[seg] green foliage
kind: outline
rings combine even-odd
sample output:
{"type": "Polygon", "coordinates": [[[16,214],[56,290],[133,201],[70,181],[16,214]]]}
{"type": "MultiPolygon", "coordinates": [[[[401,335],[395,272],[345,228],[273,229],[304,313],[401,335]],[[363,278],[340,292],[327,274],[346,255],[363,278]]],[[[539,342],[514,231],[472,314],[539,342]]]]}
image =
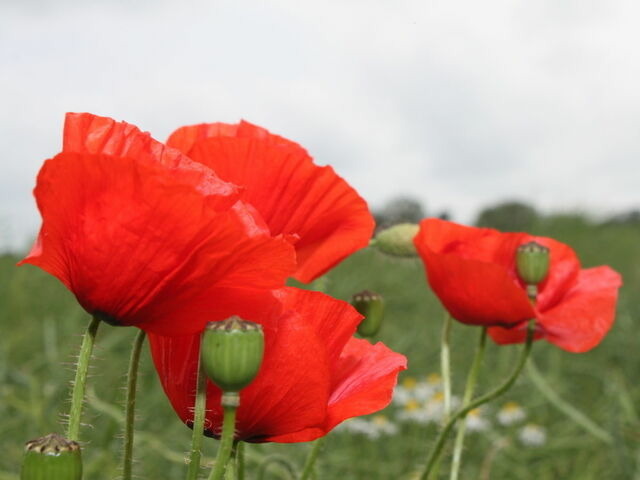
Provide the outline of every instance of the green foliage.
{"type": "MultiPolygon", "coordinates": [[[[548,439],[544,447],[523,448],[514,436],[505,436],[496,429],[490,433],[469,435],[465,450],[461,479],[619,480],[639,478],[640,384],[637,380],[640,364],[637,333],[640,322],[640,228],[633,222],[597,225],[580,216],[564,215],[538,219],[532,233],[551,236],[574,246],[585,267],[608,264],[622,273],[626,284],[622,288],[616,325],[601,345],[587,354],[570,354],[541,341],[534,344],[533,355],[540,370],[557,393],[615,437],[612,447],[591,436],[547,403],[524,374],[505,400],[516,400],[527,410],[530,420],[547,428],[548,439]]],[[[0,345],[0,479],[17,480],[25,441],[50,432],[64,432],[59,416],[68,409],[68,383],[73,375],[70,366],[89,318],[70,293],[53,278],[30,266],[15,268],[16,257],[0,256],[0,323],[3,333],[0,345]]],[[[344,300],[366,288],[380,293],[386,300],[386,319],[376,339],[409,357],[409,376],[420,377],[439,370],[439,337],[444,313],[426,284],[422,265],[418,259],[394,259],[369,249],[350,257],[330,274],[326,292],[344,300]]],[[[81,428],[85,478],[96,480],[116,478],[119,469],[124,392],[115,386],[123,386],[134,329],[103,326],[98,337],[84,420],[94,426],[81,428]]],[[[435,428],[404,423],[396,436],[372,440],[344,433],[332,433],[318,462],[319,478],[382,479],[408,478],[425,460],[429,443],[435,438],[435,428]]],[[[134,473],[142,478],[181,479],[186,471],[184,460],[190,441],[190,430],[181,424],[165,398],[145,348],[139,380],[134,473]]],[[[453,385],[460,394],[475,343],[477,328],[455,324],[452,333],[453,385]]],[[[507,375],[520,347],[498,347],[489,343],[477,393],[483,393],[507,375]]],[[[247,445],[248,479],[252,479],[260,460],[285,456],[300,467],[310,445],[247,445]]],[[[286,469],[273,462],[266,479],[287,478],[286,469]]],[[[205,462],[212,460],[219,442],[205,438],[205,462]]],[[[440,472],[446,479],[449,458],[445,458],[440,472]]]]}
{"type": "Polygon", "coordinates": [[[378,229],[387,228],[400,223],[417,223],[426,216],[424,209],[420,201],[414,198],[408,197],[398,197],[392,199],[381,208],[373,213],[376,221],[376,225],[378,229]]]}
{"type": "Polygon", "coordinates": [[[535,226],[539,216],[534,208],[524,203],[517,201],[508,201],[484,209],[480,213],[476,222],[476,226],[493,228],[507,232],[515,232],[528,231],[532,230],[535,226]]]}

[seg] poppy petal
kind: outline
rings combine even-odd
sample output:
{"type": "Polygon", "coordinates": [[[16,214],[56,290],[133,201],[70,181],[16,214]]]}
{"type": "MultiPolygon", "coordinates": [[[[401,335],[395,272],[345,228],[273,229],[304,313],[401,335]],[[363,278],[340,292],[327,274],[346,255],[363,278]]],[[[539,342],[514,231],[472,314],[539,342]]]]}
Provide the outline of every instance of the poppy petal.
{"type": "Polygon", "coordinates": [[[341,355],[339,365],[336,371],[338,375],[334,376],[331,397],[329,401],[329,417],[326,424],[327,429],[331,429],[344,420],[350,417],[372,413],[387,406],[391,400],[392,392],[396,382],[398,373],[406,368],[407,360],[405,356],[394,352],[380,342],[372,345],[366,340],[352,338],[346,346],[341,355]]]}
{"type": "Polygon", "coordinates": [[[456,320],[470,324],[492,326],[501,325],[505,326],[517,324],[534,317],[534,311],[524,290],[514,280],[513,275],[504,266],[490,261],[502,249],[511,249],[515,238],[507,237],[506,248],[489,229],[472,229],[436,219],[425,219],[420,224],[420,229],[414,240],[417,249],[424,262],[429,284],[445,307],[456,320]],[[481,239],[483,242],[469,241],[474,238],[481,239]]]}
{"type": "MultiPolygon", "coordinates": [[[[348,304],[320,293],[286,288],[273,293],[282,305],[282,311],[273,310],[269,313],[244,311],[240,313],[243,317],[261,324],[265,333],[265,356],[258,376],[248,387],[242,390],[236,425],[237,438],[252,442],[297,442],[311,440],[325,434],[338,423],[346,418],[371,412],[382,408],[389,403],[398,372],[406,366],[406,357],[392,352],[381,344],[373,346],[367,342],[350,337],[360,317],[348,304]]],[[[165,337],[152,334],[149,338],[153,357],[162,385],[178,415],[188,425],[192,421],[199,336],[165,337]]],[[[222,417],[220,405],[220,390],[210,383],[207,389],[207,427],[210,435],[219,436],[222,417]]]]}
{"type": "Polygon", "coordinates": [[[548,341],[570,352],[585,352],[597,346],[612,326],[614,321],[618,290],[622,283],[620,275],[609,267],[603,266],[581,271],[575,284],[556,307],[546,311],[540,315],[540,322],[546,332],[545,336],[548,341]]]}
{"type": "Polygon", "coordinates": [[[195,125],[180,127],[170,135],[166,143],[169,146],[188,154],[197,142],[213,137],[226,137],[249,138],[258,139],[273,145],[277,145],[290,146],[298,148],[306,153],[306,151],[298,144],[278,135],[270,133],[268,130],[245,121],[241,120],[239,124],[229,124],[220,122],[210,123],[204,123],[195,125]]]}
{"type": "Polygon", "coordinates": [[[277,295],[283,305],[283,309],[295,311],[311,325],[318,336],[324,340],[328,357],[332,362],[332,367],[335,367],[345,346],[355,334],[358,325],[363,317],[349,303],[332,298],[324,293],[289,287],[278,290],[277,295]]]}
{"type": "Polygon", "coordinates": [[[568,290],[575,283],[580,271],[580,263],[573,249],[567,245],[549,238],[543,237],[531,237],[531,240],[549,248],[550,254],[550,258],[549,271],[548,275],[538,287],[537,304],[537,308],[542,311],[549,309],[561,301],[568,290]]]}
{"type": "Polygon", "coordinates": [[[87,311],[119,324],[142,325],[150,331],[183,334],[203,328],[199,312],[216,303],[213,291],[233,285],[245,288],[271,288],[279,286],[294,268],[293,250],[285,239],[275,239],[250,220],[251,215],[241,203],[236,203],[233,208],[224,210],[218,202],[227,203],[226,189],[219,195],[205,196],[194,188],[192,171],[166,168],[159,164],[137,162],[128,158],[91,154],[62,153],[46,162],[39,175],[35,194],[44,222],[33,250],[22,262],[36,265],[57,277],[73,292],[87,311]]]}
{"type": "Polygon", "coordinates": [[[374,222],[366,203],[331,167],[320,167],[314,164],[311,158],[301,146],[244,121],[238,126],[235,137],[229,137],[230,126],[222,124],[205,124],[192,127],[183,127],[171,136],[168,143],[182,149],[191,158],[215,170],[222,179],[245,187],[243,199],[255,207],[265,219],[273,234],[295,235],[298,239],[295,245],[298,261],[298,268],[294,276],[300,281],[308,282],[321,275],[353,252],[368,245],[374,226],[374,222]]]}
{"type": "MultiPolygon", "coordinates": [[[[565,350],[576,353],[586,352],[599,344],[614,323],[618,289],[622,283],[620,275],[609,267],[603,266],[580,271],[576,282],[556,307],[538,314],[539,319],[536,330],[535,339],[543,338],[565,350]]],[[[526,325],[524,324],[516,328],[508,329],[496,327],[489,329],[489,334],[496,343],[503,344],[523,343],[526,338],[526,325]]]]}
{"type": "Polygon", "coordinates": [[[207,195],[223,195],[227,202],[220,204],[221,208],[228,208],[237,200],[239,192],[237,186],[221,181],[212,170],[197,162],[192,161],[178,150],[167,146],[153,139],[149,133],[140,131],[136,126],[123,122],[119,122],[107,117],[102,117],[87,113],[66,113],[63,137],[63,152],[71,153],[100,154],[134,159],[139,162],[163,165],[168,168],[181,170],[181,176],[186,177],[186,172],[191,172],[194,185],[198,190],[207,195]]]}
{"type": "MultiPolygon", "coordinates": [[[[248,319],[262,324],[265,334],[265,354],[259,374],[249,386],[242,390],[236,425],[237,437],[247,441],[257,442],[270,441],[271,436],[304,429],[309,426],[322,424],[326,416],[330,385],[329,365],[324,340],[316,334],[313,325],[295,311],[287,310],[280,314],[262,315],[248,319]]],[[[193,395],[195,388],[195,370],[197,366],[199,335],[186,337],[167,337],[150,335],[150,343],[155,364],[164,388],[174,408],[182,420],[188,423],[192,417],[193,395]]],[[[209,382],[207,389],[207,418],[210,434],[218,436],[221,424],[220,390],[209,382]]]]}

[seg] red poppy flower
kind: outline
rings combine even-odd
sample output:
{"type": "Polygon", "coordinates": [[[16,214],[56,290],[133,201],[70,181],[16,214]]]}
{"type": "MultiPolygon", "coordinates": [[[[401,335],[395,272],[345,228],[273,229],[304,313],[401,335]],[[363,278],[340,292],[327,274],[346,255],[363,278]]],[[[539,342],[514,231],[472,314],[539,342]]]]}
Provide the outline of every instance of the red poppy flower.
{"type": "MultiPolygon", "coordinates": [[[[362,317],[348,304],[319,293],[290,288],[284,288],[276,292],[284,307],[282,313],[238,312],[243,318],[262,324],[265,334],[265,352],[262,366],[255,380],[240,393],[240,406],[237,413],[236,438],[252,442],[299,442],[312,440],[324,435],[346,418],[375,412],[389,404],[399,370],[406,368],[406,357],[391,351],[381,343],[373,345],[364,340],[353,338],[356,327],[362,317]]],[[[149,339],[154,362],[164,389],[179,417],[188,425],[192,425],[194,396],[200,340],[200,335],[173,337],[150,335],[149,339]]],[[[207,388],[206,434],[218,437],[221,428],[222,412],[220,405],[220,390],[209,381],[207,388]]]]}
{"type": "Polygon", "coordinates": [[[468,324],[490,326],[489,333],[496,342],[502,344],[521,342],[526,338],[526,321],[536,317],[536,338],[543,338],[567,351],[584,352],[596,346],[613,325],[618,288],[622,285],[620,274],[605,266],[582,270],[574,251],[568,246],[549,238],[532,236],[525,233],[502,233],[493,229],[468,227],[437,219],[426,219],[421,222],[419,232],[414,242],[424,262],[429,283],[445,307],[456,320],[468,324]],[[548,277],[538,286],[539,293],[535,307],[530,303],[523,284],[516,273],[515,260],[518,246],[533,241],[550,248],[550,264],[548,277]]]}
{"type": "Polygon", "coordinates": [[[319,167],[300,145],[242,120],[238,125],[218,123],[181,127],[169,137],[167,144],[180,150],[192,159],[212,168],[222,179],[243,187],[242,199],[253,206],[263,217],[274,235],[285,234],[295,241],[298,266],[294,277],[303,282],[309,282],[321,275],[353,252],[368,245],[375,224],[365,201],[329,166],[319,167]]]}
{"type": "Polygon", "coordinates": [[[22,262],[36,265],[55,276],[69,288],[88,312],[114,324],[134,325],[149,331],[166,334],[184,334],[201,330],[205,322],[202,318],[225,318],[234,313],[238,303],[246,303],[257,309],[278,307],[269,289],[280,287],[295,267],[293,249],[285,238],[273,238],[266,227],[239,198],[238,188],[219,179],[211,169],[190,160],[177,150],[166,147],[131,125],[87,114],[70,114],[66,117],[63,152],[46,161],[39,174],[34,192],[43,221],[37,241],[29,254],[22,262]]]}

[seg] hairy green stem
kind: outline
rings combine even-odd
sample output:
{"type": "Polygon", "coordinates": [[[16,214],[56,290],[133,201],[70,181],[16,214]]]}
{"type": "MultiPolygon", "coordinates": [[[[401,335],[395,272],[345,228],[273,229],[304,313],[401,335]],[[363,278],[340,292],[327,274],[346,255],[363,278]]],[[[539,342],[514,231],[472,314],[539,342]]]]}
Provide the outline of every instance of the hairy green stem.
{"type": "Polygon", "coordinates": [[[450,360],[450,333],[453,320],[451,316],[447,312],[443,325],[441,339],[441,370],[443,386],[444,402],[444,408],[443,423],[446,422],[451,414],[451,383],[450,360]]]}
{"type": "Polygon", "coordinates": [[[79,437],[79,431],[85,392],[88,369],[100,321],[97,317],[93,317],[90,322],[84,335],[80,349],[72,392],[67,435],[67,439],[71,441],[78,441],[79,437]]]}
{"type": "Polygon", "coordinates": [[[236,480],[237,464],[237,442],[233,442],[231,449],[230,457],[226,465],[226,469],[224,473],[224,480],[236,480]]]}
{"type": "Polygon", "coordinates": [[[613,444],[613,439],[610,433],[600,427],[596,424],[583,413],[561,398],[552,388],[547,382],[531,360],[527,366],[527,372],[533,383],[538,389],[549,401],[553,405],[589,433],[600,440],[608,444],[613,444]]]}
{"type": "Polygon", "coordinates": [[[206,405],[206,392],[207,378],[202,368],[200,359],[198,359],[197,385],[195,398],[194,415],[191,447],[189,463],[187,475],[187,480],[196,480],[200,469],[201,458],[206,405]]]}
{"type": "Polygon", "coordinates": [[[439,434],[432,450],[428,458],[426,466],[420,480],[427,480],[434,465],[439,458],[446,439],[456,422],[470,411],[490,401],[506,392],[513,384],[522,370],[530,353],[534,335],[535,327],[535,319],[531,319],[528,324],[526,342],[519,360],[510,376],[498,387],[492,391],[475,399],[452,415],[439,434]]]}
{"type": "MultiPolygon", "coordinates": [[[[463,397],[462,408],[466,407],[470,402],[475,390],[478,376],[483,360],[486,342],[487,328],[483,327],[480,334],[478,343],[473,361],[470,368],[463,397]]],[[[454,445],[451,473],[450,474],[450,480],[457,480],[461,463],[462,451],[466,429],[466,414],[461,419],[461,421],[458,425],[458,429],[454,445]]]]}
{"type": "Polygon", "coordinates": [[[236,444],[237,468],[237,480],[245,480],[245,460],[244,455],[245,447],[245,443],[239,440],[236,444]]]}
{"type": "Polygon", "coordinates": [[[127,388],[125,410],[125,423],[123,453],[123,472],[122,476],[123,480],[131,480],[132,476],[133,452],[134,424],[135,414],[136,392],[139,362],[141,351],[145,338],[145,331],[139,330],[134,341],[131,353],[127,377],[127,388]]]}
{"type": "Polygon", "coordinates": [[[224,397],[227,393],[223,393],[223,410],[224,408],[223,424],[220,442],[214,466],[209,476],[209,480],[221,480],[230,457],[233,445],[237,405],[230,406],[225,404],[224,397]]]}
{"type": "Polygon", "coordinates": [[[324,436],[315,441],[313,446],[308,455],[305,461],[302,472],[300,476],[300,480],[306,480],[311,477],[316,460],[326,441],[326,436],[324,436]]]}

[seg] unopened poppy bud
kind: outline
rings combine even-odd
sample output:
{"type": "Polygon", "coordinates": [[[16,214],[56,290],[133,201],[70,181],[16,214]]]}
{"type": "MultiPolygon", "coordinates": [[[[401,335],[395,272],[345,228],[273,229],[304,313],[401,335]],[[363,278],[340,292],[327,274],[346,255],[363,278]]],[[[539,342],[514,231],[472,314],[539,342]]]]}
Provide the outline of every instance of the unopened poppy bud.
{"type": "Polygon", "coordinates": [[[26,442],[20,480],[80,480],[82,476],[82,463],[80,446],[77,442],[68,440],[57,434],[54,433],[26,442]]]}
{"type": "Polygon", "coordinates": [[[203,336],[201,348],[201,361],[205,372],[209,379],[225,392],[237,392],[251,383],[259,371],[262,361],[264,349],[264,335],[261,326],[255,323],[243,320],[239,317],[233,316],[221,322],[208,322],[203,336]]]}
{"type": "Polygon", "coordinates": [[[415,224],[406,223],[395,225],[378,233],[372,241],[370,245],[374,246],[384,253],[394,256],[405,257],[413,257],[417,256],[417,251],[414,245],[413,240],[419,230],[419,226],[415,224]]]}
{"type": "Polygon", "coordinates": [[[516,263],[518,275],[522,281],[528,285],[537,285],[545,279],[548,273],[550,261],[549,249],[542,245],[533,241],[519,246],[516,255],[516,263]]]}
{"type": "Polygon", "coordinates": [[[370,337],[376,335],[381,326],[384,314],[384,304],[382,296],[376,293],[366,290],[352,296],[351,300],[351,304],[364,318],[358,326],[357,330],[359,334],[365,337],[370,337]]]}

